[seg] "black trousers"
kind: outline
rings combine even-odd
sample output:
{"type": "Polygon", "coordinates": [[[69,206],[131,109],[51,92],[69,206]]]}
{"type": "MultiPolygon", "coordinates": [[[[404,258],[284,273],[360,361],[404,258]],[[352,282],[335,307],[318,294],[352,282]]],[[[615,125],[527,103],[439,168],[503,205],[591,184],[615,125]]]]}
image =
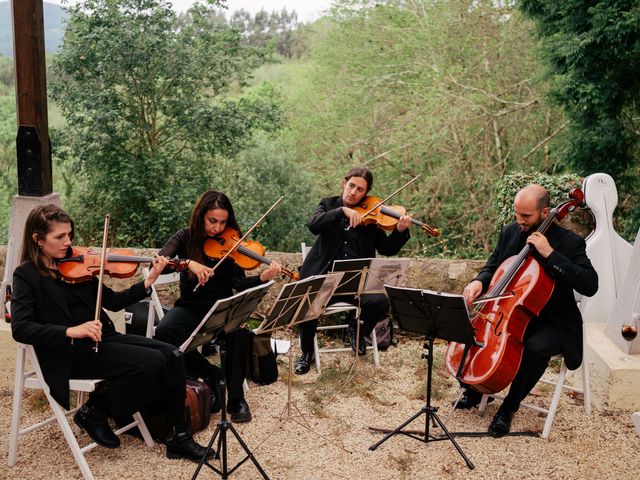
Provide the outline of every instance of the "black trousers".
{"type": "Polygon", "coordinates": [[[185,367],[182,355],[173,345],[138,335],[123,335],[116,332],[105,332],[96,352],[93,348],[95,343],[86,341],[77,342],[74,346],[74,351],[70,378],[77,379],[102,378],[106,380],[106,389],[97,395],[105,394],[118,412],[128,415],[152,405],[161,405],[166,414],[169,425],[175,427],[184,427],[185,423],[184,410],[185,394],[185,367]]]}
{"type": "Polygon", "coordinates": [[[560,338],[560,334],[552,324],[536,318],[528,327],[525,334],[523,356],[520,366],[512,382],[508,393],[503,402],[503,407],[515,413],[519,408],[520,404],[531,391],[542,377],[549,363],[551,357],[562,352],[562,344],[560,338]]]}
{"type": "MultiPolygon", "coordinates": [[[[360,319],[363,322],[360,333],[364,336],[371,334],[377,322],[389,315],[389,301],[385,294],[366,294],[361,296],[360,302],[355,297],[342,295],[333,297],[330,303],[341,302],[345,302],[357,306],[359,302],[361,310],[360,319]]],[[[316,333],[318,325],[318,320],[313,320],[299,325],[301,351],[308,353],[313,352],[313,339],[316,333]]]]}
{"type": "MultiPolygon", "coordinates": [[[[226,352],[226,365],[225,374],[229,400],[233,402],[244,399],[243,381],[247,375],[248,363],[251,351],[251,333],[243,329],[239,329],[225,336],[226,352]]],[[[155,338],[179,347],[189,337],[203,318],[184,306],[176,306],[165,314],[156,329],[155,338]]],[[[210,363],[198,350],[193,350],[184,354],[184,358],[187,376],[194,378],[201,378],[216,386],[220,377],[220,368],[210,363]]]]}

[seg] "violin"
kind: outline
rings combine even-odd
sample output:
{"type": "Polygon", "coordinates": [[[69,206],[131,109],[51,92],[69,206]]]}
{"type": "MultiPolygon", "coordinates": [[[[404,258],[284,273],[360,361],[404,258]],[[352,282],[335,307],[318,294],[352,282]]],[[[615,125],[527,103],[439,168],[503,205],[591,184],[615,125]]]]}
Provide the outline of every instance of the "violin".
{"type": "MultiPolygon", "coordinates": [[[[479,392],[492,394],[501,391],[511,383],[517,372],[522,358],[524,334],[530,320],[539,315],[551,296],[556,282],[531,254],[535,248],[527,243],[518,254],[504,260],[495,272],[485,297],[473,302],[483,304],[471,322],[473,327],[476,341],[480,346],[469,346],[456,342],[451,342],[446,350],[445,363],[450,374],[479,392]]],[[[567,213],[584,204],[584,193],[578,189],[573,189],[569,194],[570,200],[553,209],[536,231],[544,234],[555,220],[561,220],[567,213]]]]}
{"type": "MultiPolygon", "coordinates": [[[[99,251],[86,247],[72,247],[72,252],[70,257],[62,259],[58,261],[58,270],[62,279],[70,283],[78,283],[90,280],[94,277],[99,275],[100,271],[101,256],[99,251]]],[[[128,278],[135,274],[140,263],[153,263],[153,257],[136,256],[133,251],[126,249],[111,249],[107,255],[104,269],[104,273],[114,278],[128,278]]],[[[173,259],[168,264],[178,271],[181,271],[187,268],[188,260],[173,259]]]]}
{"type": "MultiPolygon", "coordinates": [[[[265,252],[265,248],[260,242],[253,240],[243,240],[239,246],[228,255],[241,268],[245,270],[252,270],[258,267],[262,263],[270,265],[273,261],[264,256],[265,252]]],[[[225,256],[238,242],[241,237],[240,233],[233,228],[227,227],[223,232],[215,237],[206,239],[204,246],[204,252],[209,258],[218,260],[225,256]]],[[[295,281],[299,279],[298,273],[283,267],[281,269],[283,274],[295,281]]]]}
{"type": "MultiPolygon", "coordinates": [[[[383,200],[374,196],[366,196],[358,205],[352,208],[363,216],[362,221],[363,225],[373,224],[377,225],[381,229],[389,231],[395,228],[401,216],[406,215],[406,209],[401,206],[387,206],[382,204],[383,200]]],[[[411,222],[419,227],[425,232],[434,237],[437,237],[441,234],[438,228],[430,226],[425,223],[411,217],[411,222]]]]}

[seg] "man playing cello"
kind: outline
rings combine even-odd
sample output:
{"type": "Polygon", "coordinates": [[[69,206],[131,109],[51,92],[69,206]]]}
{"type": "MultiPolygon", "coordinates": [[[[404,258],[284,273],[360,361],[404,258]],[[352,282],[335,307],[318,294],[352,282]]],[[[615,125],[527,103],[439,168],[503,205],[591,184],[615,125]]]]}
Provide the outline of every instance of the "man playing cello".
{"type": "MultiPolygon", "coordinates": [[[[309,230],[318,237],[300,269],[300,278],[327,273],[335,260],[353,259],[375,257],[376,252],[387,256],[396,255],[409,238],[409,227],[411,223],[411,216],[401,216],[394,230],[388,236],[374,225],[361,225],[362,217],[354,208],[365,198],[373,183],[373,175],[367,167],[353,167],[346,175],[343,182],[341,196],[323,197],[307,223],[309,230]]],[[[364,336],[370,334],[377,322],[388,315],[389,303],[384,294],[368,294],[361,297],[361,318],[364,324],[360,331],[359,354],[364,354],[366,346],[364,336]]],[[[318,324],[317,320],[304,323],[300,327],[300,334],[302,355],[297,361],[295,367],[296,374],[304,374],[308,372],[313,358],[313,340],[318,324]]],[[[355,328],[351,328],[352,349],[355,348],[355,328]]],[[[341,296],[339,300],[356,304],[354,297],[345,298],[341,296]]]]}
{"type": "MultiPolygon", "coordinates": [[[[509,391],[490,424],[488,432],[492,437],[501,437],[509,433],[513,415],[519,408],[520,404],[541,378],[552,356],[562,353],[568,368],[573,370],[581,366],[583,351],[582,318],[574,298],[574,290],[585,296],[594,296],[598,287],[598,276],[586,254],[584,239],[553,222],[544,235],[536,230],[550,213],[550,199],[548,191],[540,185],[532,184],[520,189],[514,200],[515,222],[504,227],[500,234],[497,245],[481,271],[464,289],[463,295],[469,304],[487,290],[494,273],[506,258],[519,254],[526,242],[533,247],[532,255],[556,282],[550,298],[537,316],[530,321],[524,336],[522,359],[509,391]]],[[[455,407],[467,409],[479,405],[482,394],[465,385],[465,394],[455,407]]]]}

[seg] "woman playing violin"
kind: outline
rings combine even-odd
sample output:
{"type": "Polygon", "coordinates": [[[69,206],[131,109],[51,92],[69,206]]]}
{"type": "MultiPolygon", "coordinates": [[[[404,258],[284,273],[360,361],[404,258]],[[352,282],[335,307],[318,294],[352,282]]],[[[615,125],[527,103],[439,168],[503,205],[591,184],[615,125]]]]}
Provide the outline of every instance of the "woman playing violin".
{"type": "MultiPolygon", "coordinates": [[[[163,256],[189,258],[188,269],[180,273],[180,296],[173,308],[163,318],[156,330],[156,338],[177,346],[182,344],[190,335],[211,307],[217,300],[231,296],[234,291],[241,291],[271,280],[281,272],[281,266],[273,261],[268,268],[256,276],[246,276],[243,270],[230,258],[225,259],[211,277],[212,268],[218,263],[218,259],[210,258],[205,254],[205,243],[230,228],[240,231],[230,200],[223,192],[211,190],[203,194],[196,203],[191,216],[188,228],[181,229],[170,237],[159,253],[163,256]]],[[[246,422],[251,420],[250,409],[244,397],[243,384],[246,374],[246,367],[250,352],[250,337],[246,330],[238,330],[226,335],[227,357],[226,377],[229,396],[228,407],[233,422],[246,422]]],[[[188,375],[201,378],[210,385],[212,393],[212,412],[219,409],[217,389],[218,367],[214,366],[201,354],[194,350],[184,355],[188,375]]]]}
{"type": "MultiPolygon", "coordinates": [[[[342,195],[322,198],[319,204],[307,223],[309,230],[318,237],[300,269],[300,277],[305,278],[312,275],[323,274],[331,270],[334,260],[353,259],[375,257],[376,252],[387,256],[396,255],[410,237],[409,228],[411,224],[411,217],[405,215],[401,216],[392,232],[388,235],[374,224],[362,225],[362,214],[355,209],[366,196],[373,184],[373,174],[367,167],[354,167],[347,173],[342,183],[342,195]]],[[[389,304],[385,294],[370,294],[361,296],[361,319],[364,323],[358,343],[359,354],[364,354],[365,350],[364,336],[370,334],[377,322],[388,315],[389,304]]],[[[300,333],[302,354],[296,363],[296,374],[304,374],[308,372],[313,358],[313,340],[317,327],[317,320],[301,324],[300,333]]],[[[353,297],[341,297],[337,300],[357,304],[353,297]]],[[[352,346],[355,350],[355,328],[351,328],[352,346]]]]}
{"type": "MultiPolygon", "coordinates": [[[[163,405],[172,431],[167,441],[167,457],[200,460],[206,449],[195,443],[186,429],[184,361],[179,352],[170,344],[135,335],[123,335],[116,332],[112,323],[102,309],[99,320],[87,320],[94,318],[98,281],[95,277],[82,283],[68,283],[62,280],[57,269],[58,262],[71,254],[74,231],[73,221],[63,210],[53,204],[34,208],[26,219],[20,265],[15,269],[13,281],[12,317],[12,334],[16,341],[33,345],[52,395],[63,407],[69,408],[69,379],[106,378],[105,388],[95,391],[74,417],[75,423],[89,434],[96,443],[111,448],[119,446],[120,441],[106,422],[112,411],[127,415],[159,402],[163,405]],[[96,352],[94,342],[100,342],[96,352]]],[[[158,257],[148,278],[118,293],[103,286],[103,307],[117,311],[148,296],[150,287],[169,261],[165,258],[158,257]]]]}

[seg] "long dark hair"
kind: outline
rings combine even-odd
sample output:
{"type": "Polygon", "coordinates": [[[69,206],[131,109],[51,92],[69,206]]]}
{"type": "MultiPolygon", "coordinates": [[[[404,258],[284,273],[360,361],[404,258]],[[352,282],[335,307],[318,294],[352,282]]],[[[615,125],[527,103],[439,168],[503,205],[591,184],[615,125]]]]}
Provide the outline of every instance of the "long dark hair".
{"type": "Polygon", "coordinates": [[[368,167],[362,166],[354,167],[349,170],[345,176],[345,182],[349,180],[350,178],[355,177],[360,177],[364,179],[367,183],[367,187],[366,194],[370,191],[373,185],[373,175],[371,171],[368,167]]]}
{"type": "Polygon", "coordinates": [[[51,230],[52,223],[57,222],[71,225],[71,231],[70,236],[72,240],[74,236],[74,223],[70,216],[58,206],[53,204],[48,204],[35,207],[29,214],[25,223],[20,259],[21,263],[30,261],[34,264],[41,275],[50,278],[56,278],[56,275],[49,269],[44,256],[38,245],[38,239],[44,240],[46,236],[51,230]]]}
{"type": "Polygon", "coordinates": [[[188,258],[192,259],[200,263],[204,262],[204,253],[203,248],[207,235],[204,228],[204,221],[206,213],[210,210],[215,209],[222,209],[228,211],[228,219],[225,227],[235,229],[241,234],[232,205],[228,197],[224,193],[214,190],[210,190],[201,195],[196,203],[192,212],[189,224],[189,231],[190,235],[189,239],[188,258]]]}

